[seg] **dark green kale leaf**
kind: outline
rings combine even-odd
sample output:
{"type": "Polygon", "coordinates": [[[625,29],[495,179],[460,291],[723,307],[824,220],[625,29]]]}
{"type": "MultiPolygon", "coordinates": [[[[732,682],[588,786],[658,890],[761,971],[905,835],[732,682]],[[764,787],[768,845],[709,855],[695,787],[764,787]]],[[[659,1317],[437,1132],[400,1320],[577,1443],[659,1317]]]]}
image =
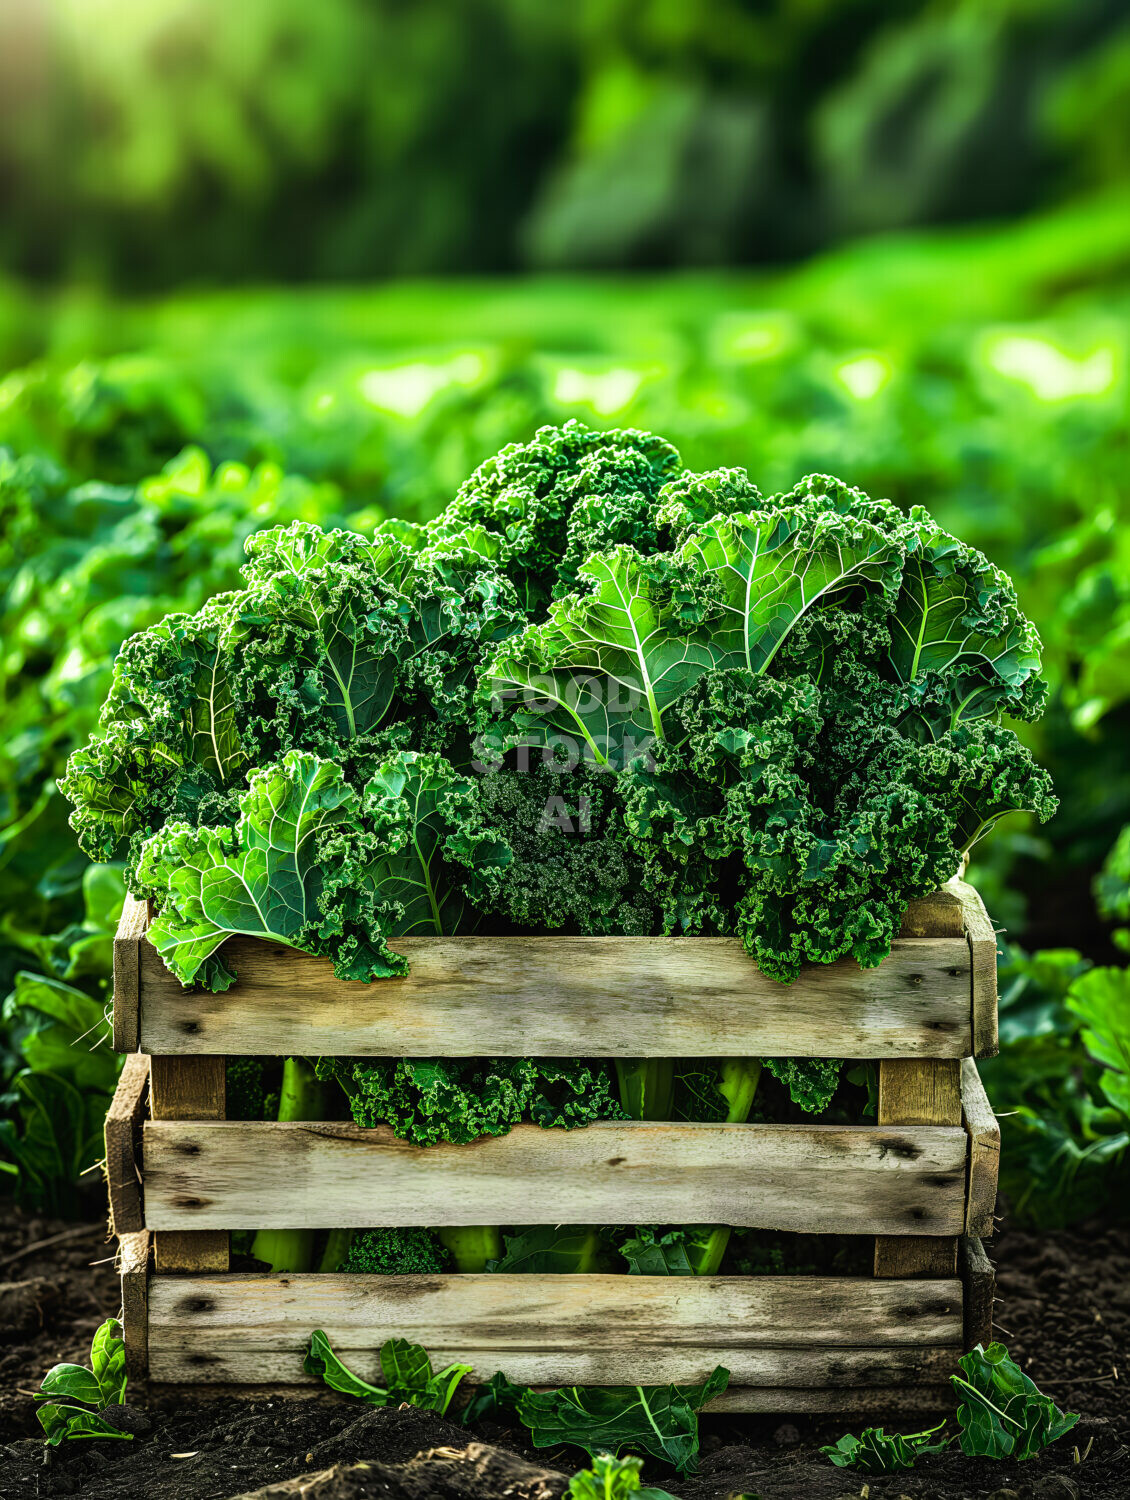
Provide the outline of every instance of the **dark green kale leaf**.
{"type": "Polygon", "coordinates": [[[882,1428],[865,1428],[859,1437],[847,1433],[833,1446],[824,1446],[819,1450],[838,1468],[851,1467],[867,1473],[887,1473],[912,1469],[919,1457],[943,1452],[950,1445],[947,1438],[931,1444],[930,1440],[945,1426],[944,1422],[931,1429],[912,1435],[886,1434],[882,1428]]]}
{"type": "Polygon", "coordinates": [[[323,1058],[318,1063],[319,1077],[336,1077],[346,1091],[354,1122],[370,1128],[386,1123],[397,1137],[425,1147],[441,1142],[469,1143],[483,1136],[507,1134],[514,1125],[528,1119],[545,1127],[573,1128],[599,1119],[623,1119],[611,1070],[606,1063],[564,1059],[503,1058],[499,1059],[451,1058],[423,1059],[323,1058]]]}
{"type": "Polygon", "coordinates": [[[331,1389],[356,1398],[369,1405],[379,1407],[406,1403],[442,1415],[446,1412],[459,1385],[473,1367],[455,1363],[434,1373],[430,1358],[422,1347],[401,1338],[389,1339],[381,1347],[379,1357],[384,1386],[373,1385],[353,1373],[336,1354],[323,1331],[317,1329],[310,1337],[304,1362],[305,1373],[322,1379],[331,1389]]]}
{"type": "Polygon", "coordinates": [[[505,1250],[502,1258],[488,1262],[487,1270],[493,1273],[522,1274],[576,1274],[613,1270],[612,1258],[608,1251],[605,1234],[598,1228],[582,1226],[560,1226],[540,1225],[505,1234],[505,1250]]]}
{"type": "Polygon", "coordinates": [[[679,467],[679,457],[674,447],[655,435],[631,430],[595,432],[572,420],[560,428],[543,427],[530,442],[510,444],[474,471],[441,517],[427,528],[434,539],[477,525],[504,540],[503,563],[529,618],[542,616],[550,598],[575,588],[581,565],[591,552],[627,541],[648,552],[656,547],[656,504],[663,485],[679,467]]]}
{"type": "Polygon", "coordinates": [[[583,1447],[593,1457],[600,1453],[618,1454],[623,1448],[637,1448],[673,1465],[680,1474],[695,1472],[698,1454],[698,1411],[726,1390],[730,1373],[718,1366],[701,1386],[574,1387],[544,1392],[525,1391],[517,1400],[517,1416],[530,1431],[535,1448],[567,1443],[583,1447]]]}
{"type": "Polygon", "coordinates": [[[167,965],[186,984],[199,977],[215,985],[225,977],[204,967],[230,935],[238,934],[285,943],[300,950],[332,957],[339,977],[364,980],[406,972],[406,960],[388,948],[388,939],[419,930],[456,932],[467,908],[461,885],[469,866],[505,857],[505,851],[478,820],[476,789],[439,757],[400,753],[381,764],[362,796],[347,783],[337,764],[293,750],[279,763],[252,774],[235,825],[197,828],[174,822],[144,844],[138,866],[138,883],[155,894],[162,909],[148,933],[167,965]]]}
{"type": "Polygon", "coordinates": [[[660,929],[659,903],[645,887],[645,862],[630,843],[625,830],[621,780],[584,763],[561,767],[540,751],[532,753],[524,769],[509,755],[500,767],[481,776],[478,784],[484,821],[504,832],[510,859],[475,872],[468,889],[479,910],[533,931],[563,931],[586,935],[647,935],[660,929]]]}
{"type": "Polygon", "coordinates": [[[950,1377],[959,1401],[957,1419],[961,1430],[959,1444],[967,1457],[1010,1458],[1019,1461],[1027,1460],[1071,1430],[1079,1420],[1078,1415],[1062,1412],[1012,1360],[1003,1344],[991,1343],[987,1348],[979,1344],[959,1361],[963,1374],[950,1377]]]}
{"type": "Polygon", "coordinates": [[[344,1262],[331,1268],[353,1274],[373,1274],[380,1275],[441,1273],[449,1269],[452,1258],[433,1230],[417,1227],[413,1228],[387,1228],[358,1231],[352,1235],[344,1262]]]}

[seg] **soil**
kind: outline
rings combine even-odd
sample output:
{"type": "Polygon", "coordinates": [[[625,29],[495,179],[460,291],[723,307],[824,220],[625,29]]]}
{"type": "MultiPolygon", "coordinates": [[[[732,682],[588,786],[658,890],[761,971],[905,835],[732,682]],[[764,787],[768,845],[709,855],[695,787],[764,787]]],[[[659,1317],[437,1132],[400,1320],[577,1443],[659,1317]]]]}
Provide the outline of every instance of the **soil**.
{"type": "MultiPolygon", "coordinates": [[[[220,1500],[256,1495],[256,1500],[368,1500],[558,1500],[584,1456],[572,1449],[531,1450],[524,1434],[484,1423],[474,1431],[408,1407],[374,1411],[327,1396],[197,1400],[162,1396],[118,1411],[119,1425],[136,1433],[131,1442],[72,1442],[52,1451],[41,1442],[32,1395],[49,1365],[61,1360],[86,1363],[91,1334],[119,1306],[117,1283],[103,1226],[64,1224],[7,1210],[0,1224],[0,1500],[71,1495],[98,1500],[220,1500]]],[[[1026,1465],[968,1460],[955,1451],[921,1461],[911,1474],[869,1477],[834,1469],[817,1450],[854,1425],[841,1419],[706,1417],[699,1473],[683,1481],[657,1463],[647,1463],[645,1479],[686,1500],[723,1500],[741,1494],[766,1500],[901,1500],[1127,1500],[1130,1488],[1130,1230],[1086,1224],[1073,1231],[1038,1235],[1006,1227],[989,1250],[998,1267],[998,1334],[1040,1387],[1082,1418],[1074,1434],[1026,1465]]]]}

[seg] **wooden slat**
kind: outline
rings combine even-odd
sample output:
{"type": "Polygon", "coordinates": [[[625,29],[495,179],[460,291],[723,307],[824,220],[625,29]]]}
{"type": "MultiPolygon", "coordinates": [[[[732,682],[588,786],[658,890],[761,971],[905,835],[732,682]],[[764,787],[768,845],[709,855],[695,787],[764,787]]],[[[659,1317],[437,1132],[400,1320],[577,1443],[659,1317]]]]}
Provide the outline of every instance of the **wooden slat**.
{"type": "MultiPolygon", "coordinates": [[[[957,1370],[959,1346],[935,1347],[832,1349],[728,1349],[724,1355],[709,1343],[698,1349],[596,1348],[565,1344],[559,1349],[531,1346],[506,1350],[504,1372],[518,1384],[551,1386],[702,1383],[720,1361],[738,1384],[772,1387],[798,1382],[815,1388],[891,1384],[901,1379],[913,1384],[940,1382],[957,1370]]],[[[187,1343],[179,1331],[167,1342],[164,1331],[151,1330],[150,1368],[161,1381],[178,1382],[204,1378],[221,1383],[303,1381],[301,1344],[287,1351],[263,1351],[241,1331],[220,1335],[208,1345],[187,1343]]],[[[485,1381],[500,1369],[499,1352],[479,1349],[461,1340],[454,1346],[450,1334],[445,1345],[428,1350],[440,1367],[456,1359],[474,1367],[470,1379],[485,1381]]],[[[382,1379],[375,1348],[345,1350],[336,1339],[333,1346],[353,1371],[369,1381],[382,1379]]],[[[378,1341],[397,1334],[388,1326],[378,1341]]]]}
{"type": "MultiPolygon", "coordinates": [[[[226,1111],[226,1066],[223,1057],[156,1057],[151,1058],[150,1101],[151,1115],[166,1129],[176,1130],[178,1121],[223,1121],[226,1111]]],[[[154,1252],[157,1269],[161,1272],[226,1271],[229,1263],[229,1225],[211,1225],[200,1229],[172,1225],[172,1232],[155,1235],[154,1252]]],[[[149,1221],[149,1228],[159,1227],[149,1221]]]]}
{"type": "Polygon", "coordinates": [[[272,1055],[639,1055],[642,1037],[649,1056],[727,1056],[764,1055],[958,1058],[971,1051],[969,949],[960,931],[947,937],[898,940],[883,965],[864,971],[852,960],[809,968],[789,987],[764,978],[735,938],[474,937],[402,939],[394,944],[412,963],[409,977],[363,984],[337,980],[329,962],[253,939],[232,939],[222,950],[240,977],[234,989],[221,994],[182,988],[147,941],[141,945],[141,1046],[146,1052],[272,1055]]]}
{"type": "Polygon", "coordinates": [[[998,1045],[997,937],[979,893],[964,880],[957,880],[950,884],[961,903],[971,959],[973,1044],[972,1050],[974,1057],[996,1056],[998,1045]]]}
{"type": "Polygon", "coordinates": [[[148,1372],[148,1319],[147,1292],[149,1280],[149,1257],[150,1237],[148,1231],[142,1230],[120,1236],[118,1262],[121,1279],[122,1306],[121,1319],[126,1352],[127,1376],[132,1380],[146,1379],[148,1372]]]}
{"type": "Polygon", "coordinates": [[[311,1329],[321,1327],[347,1363],[367,1378],[377,1376],[379,1344],[394,1333],[424,1344],[443,1363],[456,1358],[475,1364],[475,1378],[487,1378],[500,1368],[520,1383],[541,1384],[662,1382],[701,1379],[719,1362],[728,1366],[734,1385],[847,1386],[938,1382],[954,1367],[963,1331],[960,1283],[953,1280],[899,1284],[859,1278],[759,1277],[678,1278],[607,1276],[251,1276],[154,1278],[150,1287],[150,1363],[154,1380],[302,1381],[301,1354],[311,1329]]]}
{"type": "Polygon", "coordinates": [[[733,1387],[703,1409],[710,1414],[735,1413],[827,1413],[850,1417],[870,1416],[889,1420],[891,1415],[930,1413],[939,1415],[951,1412],[953,1407],[953,1388],[948,1383],[925,1386],[910,1385],[814,1389],[733,1387]]]}
{"type": "Polygon", "coordinates": [[[112,1232],[119,1237],[143,1229],[144,1224],[137,1159],[141,1127],[148,1088],[150,1060],[147,1056],[134,1052],[127,1057],[105,1120],[104,1131],[105,1154],[112,1232]]]}
{"type": "Polygon", "coordinates": [[[993,1234],[1000,1154],[1000,1129],[980,1078],[976,1063],[973,1059],[964,1059],[961,1065],[961,1085],[964,1123],[970,1142],[966,1227],[967,1234],[983,1237],[993,1234]]]}
{"type": "MultiPolygon", "coordinates": [[[[961,1123],[960,1062],[949,1060],[891,1060],[879,1062],[878,1124],[944,1128],[961,1123]]],[[[876,1238],[875,1269],[876,1277],[949,1276],[956,1274],[957,1239],[940,1239],[932,1235],[889,1237],[885,1233],[876,1238]]]]}
{"type": "Polygon", "coordinates": [[[486,1223],[716,1222],[802,1232],[957,1235],[964,1226],[966,1139],[963,1128],[884,1128],[817,1125],[734,1125],[698,1123],[604,1122],[568,1132],[521,1124],[505,1136],[463,1145],[412,1146],[396,1139],[388,1128],[364,1129],[348,1123],[233,1122],[177,1125],[154,1121],[144,1127],[143,1152],[147,1221],[154,1229],[352,1227],[486,1223]]]}
{"type": "Polygon", "coordinates": [[[961,1238],[960,1268],[963,1286],[964,1331],[964,1347],[967,1351],[980,1343],[986,1346],[993,1340],[993,1315],[995,1284],[995,1272],[978,1237],[971,1235],[961,1238]]]}
{"type": "MultiPolygon", "coordinates": [[[[147,904],[127,894],[113,944],[113,1046],[115,1051],[128,1053],[138,1050],[139,986],[139,946],[144,935],[148,917],[147,904]]],[[[150,945],[145,943],[146,951],[152,951],[150,945]]]]}
{"type": "MultiPolygon", "coordinates": [[[[950,1384],[922,1386],[904,1384],[897,1386],[808,1388],[731,1386],[703,1410],[711,1414],[738,1413],[835,1413],[847,1416],[871,1415],[888,1418],[890,1414],[915,1413],[944,1413],[953,1410],[953,1393],[950,1384]]],[[[309,1399],[311,1392],[307,1385],[288,1385],[277,1382],[250,1384],[245,1381],[234,1383],[215,1382],[197,1373],[192,1380],[147,1383],[151,1401],[166,1407],[197,1399],[206,1393],[208,1400],[285,1399],[300,1401],[309,1399]],[[201,1390],[202,1379],[207,1381],[206,1392],[201,1390]]],[[[348,1405],[352,1398],[325,1390],[319,1399],[348,1405]]]]}

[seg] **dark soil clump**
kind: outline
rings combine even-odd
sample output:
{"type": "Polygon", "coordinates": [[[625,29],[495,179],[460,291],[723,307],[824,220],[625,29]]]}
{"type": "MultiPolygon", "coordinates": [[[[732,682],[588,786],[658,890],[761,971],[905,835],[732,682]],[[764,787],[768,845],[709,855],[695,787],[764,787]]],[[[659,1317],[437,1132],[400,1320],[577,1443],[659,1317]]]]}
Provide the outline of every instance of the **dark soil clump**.
{"type": "MultiPolygon", "coordinates": [[[[95,1264],[111,1253],[100,1226],[68,1225],[8,1212],[0,1230],[0,1500],[72,1495],[91,1500],[226,1500],[263,1492],[256,1500],[369,1500],[558,1500],[584,1455],[569,1449],[532,1450],[526,1433],[484,1424],[474,1431],[408,1407],[372,1411],[327,1395],[257,1398],[154,1396],[130,1388],[128,1406],[109,1414],[133,1441],[73,1442],[47,1452],[40,1439],[31,1395],[49,1366],[62,1359],[85,1363],[93,1330],[118,1307],[118,1287],[112,1264],[95,1264]]],[[[724,1500],[743,1493],[766,1500],[857,1500],[865,1486],[874,1500],[1126,1500],[1130,1485],[1130,1230],[1085,1226],[1076,1231],[1039,1235],[1011,1228],[990,1251],[998,1266],[1000,1335],[1032,1378],[1064,1407],[1082,1413],[1077,1432],[1027,1465],[968,1460],[952,1450],[903,1475],[869,1476],[833,1469],[817,1448],[860,1424],[843,1419],[779,1415],[760,1418],[705,1417],[700,1470],[687,1481],[649,1461],[644,1479],[688,1500],[724,1500]]],[[[888,1430],[916,1430],[927,1423],[909,1418],[886,1423],[888,1430]]]]}

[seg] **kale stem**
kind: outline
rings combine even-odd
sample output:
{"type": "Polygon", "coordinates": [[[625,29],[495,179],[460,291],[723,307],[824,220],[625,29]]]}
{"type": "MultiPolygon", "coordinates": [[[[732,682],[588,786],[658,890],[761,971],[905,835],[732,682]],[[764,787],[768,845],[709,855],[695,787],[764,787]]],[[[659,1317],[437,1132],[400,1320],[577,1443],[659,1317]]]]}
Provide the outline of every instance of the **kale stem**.
{"type": "Polygon", "coordinates": [[[441,1241],[453,1256],[455,1272],[475,1274],[485,1272],[488,1261],[502,1259],[503,1249],[501,1228],[496,1225],[476,1226],[441,1227],[435,1231],[441,1241]]]}
{"type": "MultiPolygon", "coordinates": [[[[762,1070],[761,1060],[754,1058],[723,1059],[719,1065],[719,1090],[727,1102],[726,1123],[737,1124],[746,1122],[756,1096],[762,1070]]],[[[732,1235],[731,1226],[713,1226],[697,1257],[692,1261],[695,1275],[714,1275],[718,1274],[732,1235]]]]}
{"type": "Polygon", "coordinates": [[[968,1381],[959,1376],[953,1375],[951,1380],[971,1391],[980,1401],[1004,1420],[1019,1428],[1021,1424],[994,1405],[987,1397],[968,1381]]]}
{"type": "Polygon", "coordinates": [[[673,1101],[675,1068],[674,1058],[616,1058],[615,1063],[622,1106],[633,1120],[669,1120],[673,1101]]]}
{"type": "MultiPolygon", "coordinates": [[[[286,1058],[284,1063],[278,1115],[278,1121],[324,1120],[328,1107],[328,1089],[317,1079],[314,1069],[303,1057],[286,1058]]],[[[252,1244],[251,1254],[258,1260],[266,1262],[273,1272],[305,1272],[312,1269],[316,1231],[307,1229],[265,1229],[257,1232],[252,1244]]]]}

